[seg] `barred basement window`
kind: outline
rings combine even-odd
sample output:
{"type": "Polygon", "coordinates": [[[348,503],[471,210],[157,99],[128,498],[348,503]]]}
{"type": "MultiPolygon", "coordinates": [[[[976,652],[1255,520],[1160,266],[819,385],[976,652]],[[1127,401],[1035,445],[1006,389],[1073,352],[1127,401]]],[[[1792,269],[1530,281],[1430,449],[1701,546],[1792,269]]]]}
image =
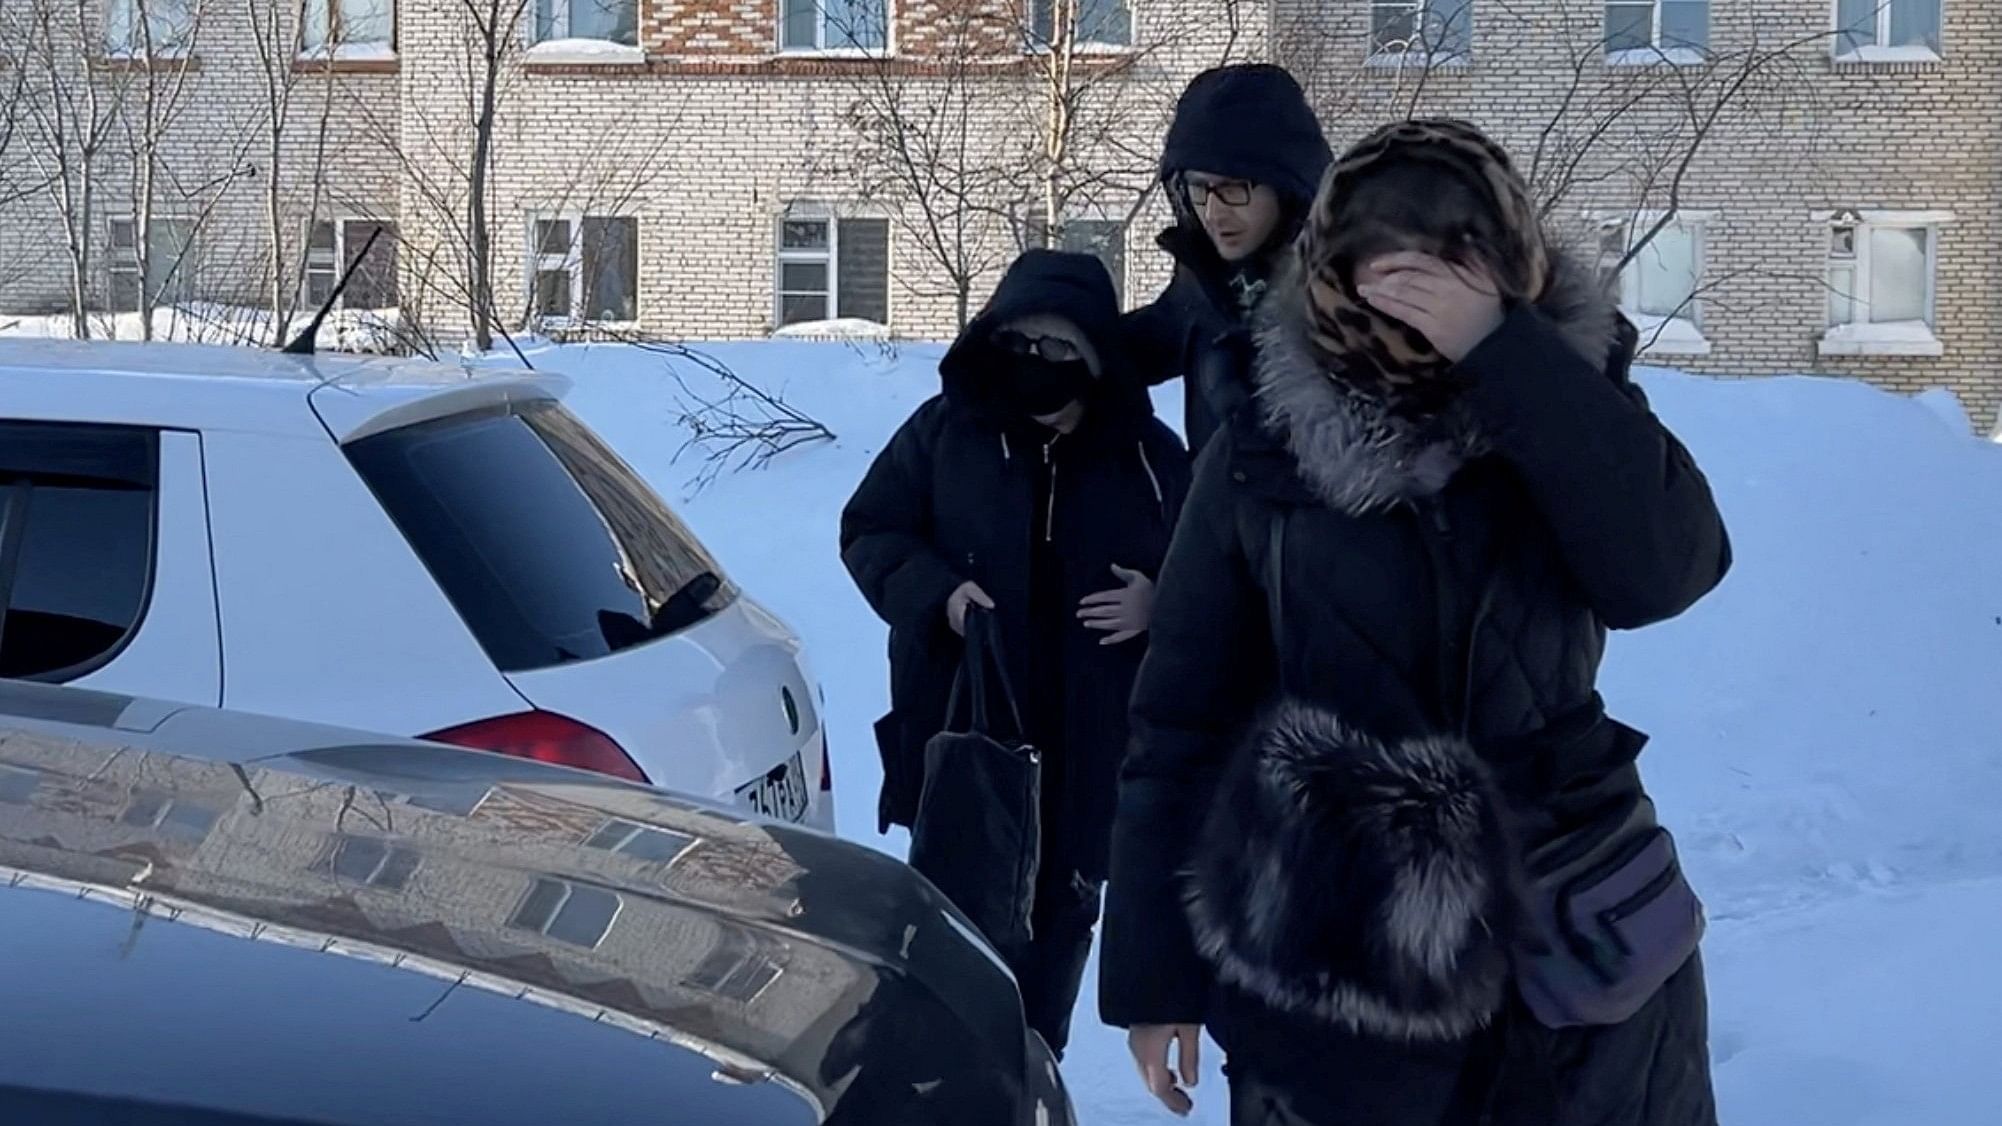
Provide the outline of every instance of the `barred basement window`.
{"type": "Polygon", "coordinates": [[[780,219],[776,271],[776,322],[779,327],[835,319],[855,319],[886,325],[889,321],[889,227],[886,218],[839,218],[797,208],[780,219]]]}

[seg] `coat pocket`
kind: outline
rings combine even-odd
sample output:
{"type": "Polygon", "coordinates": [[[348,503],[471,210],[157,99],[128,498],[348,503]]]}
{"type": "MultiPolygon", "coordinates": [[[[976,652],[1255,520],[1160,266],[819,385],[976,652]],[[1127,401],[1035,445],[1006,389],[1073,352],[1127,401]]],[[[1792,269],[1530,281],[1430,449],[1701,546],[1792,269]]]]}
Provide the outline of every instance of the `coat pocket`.
{"type": "Polygon", "coordinates": [[[878,833],[887,833],[891,825],[911,826],[915,819],[921,776],[911,763],[903,733],[903,724],[895,710],[878,719],[873,728],[883,775],[878,805],[878,833]]]}

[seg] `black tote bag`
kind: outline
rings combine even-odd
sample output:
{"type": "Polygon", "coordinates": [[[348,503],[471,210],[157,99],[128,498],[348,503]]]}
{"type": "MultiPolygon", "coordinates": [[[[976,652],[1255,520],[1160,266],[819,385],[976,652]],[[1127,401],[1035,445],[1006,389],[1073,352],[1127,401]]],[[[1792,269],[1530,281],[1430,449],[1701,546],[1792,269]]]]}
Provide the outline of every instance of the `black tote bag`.
{"type": "Polygon", "coordinates": [[[1031,939],[1031,914],[1040,859],[1041,754],[1028,743],[1016,695],[1009,679],[997,625],[987,611],[972,609],[966,617],[965,659],[952,690],[945,730],[930,740],[925,749],[924,781],[912,830],[909,863],[949,898],[1005,956],[1021,950],[1031,939]],[[998,687],[1005,714],[995,715],[991,690],[998,687]]]}

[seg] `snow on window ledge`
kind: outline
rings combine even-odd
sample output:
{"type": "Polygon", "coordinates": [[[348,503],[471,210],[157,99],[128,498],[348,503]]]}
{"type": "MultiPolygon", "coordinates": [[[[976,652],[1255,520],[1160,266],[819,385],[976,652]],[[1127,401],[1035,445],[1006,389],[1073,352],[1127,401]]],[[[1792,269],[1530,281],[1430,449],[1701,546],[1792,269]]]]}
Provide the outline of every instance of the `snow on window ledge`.
{"type": "Polygon", "coordinates": [[[641,47],[594,39],[559,39],[536,43],[524,53],[525,62],[536,64],[587,65],[631,65],[645,63],[645,52],[641,47]]]}
{"type": "Polygon", "coordinates": [[[813,47],[785,46],[778,51],[780,57],[789,58],[854,60],[878,60],[892,57],[892,53],[885,47],[834,46],[828,47],[813,47]]]}
{"type": "Polygon", "coordinates": [[[1883,46],[1871,44],[1861,46],[1849,51],[1836,53],[1832,60],[1839,65],[1900,64],[1922,64],[1943,62],[1942,55],[1929,47],[1922,45],[1883,46]]]}
{"type": "Polygon", "coordinates": [[[1641,67],[1661,65],[1674,66],[1700,66],[1706,64],[1709,60],[1705,52],[1699,49],[1684,47],[1664,48],[1645,47],[1608,51],[1605,58],[1606,65],[1610,67],[1641,67]]]}
{"type": "Polygon", "coordinates": [[[1455,70],[1469,68],[1473,61],[1466,51],[1442,52],[1428,52],[1411,48],[1410,50],[1380,50],[1371,54],[1364,64],[1369,68],[1430,70],[1439,69],[1455,70]]]}
{"type": "Polygon", "coordinates": [[[1712,345],[1693,321],[1683,317],[1665,317],[1627,311],[1626,315],[1637,329],[1641,352],[1646,355],[1695,357],[1708,356],[1712,351],[1712,345]]]}
{"type": "Polygon", "coordinates": [[[1944,354],[1944,347],[1927,323],[1922,321],[1860,323],[1839,325],[1829,329],[1819,342],[1819,354],[1825,356],[1878,356],[1939,357],[1944,354]]]}
{"type": "Polygon", "coordinates": [[[799,322],[777,328],[770,335],[775,339],[816,340],[887,340],[890,336],[890,329],[881,323],[859,318],[840,318],[829,320],[799,322]]]}
{"type": "Polygon", "coordinates": [[[299,61],[310,63],[325,62],[331,60],[337,62],[383,62],[396,61],[397,55],[392,43],[385,41],[339,43],[329,48],[310,48],[301,51],[297,57],[299,61]]]}

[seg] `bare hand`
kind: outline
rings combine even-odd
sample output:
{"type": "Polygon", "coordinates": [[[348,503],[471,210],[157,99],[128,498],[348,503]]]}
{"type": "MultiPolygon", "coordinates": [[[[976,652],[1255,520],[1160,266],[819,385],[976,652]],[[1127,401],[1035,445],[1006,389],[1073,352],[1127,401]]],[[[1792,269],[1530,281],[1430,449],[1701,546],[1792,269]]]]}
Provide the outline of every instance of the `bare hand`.
{"type": "Polygon", "coordinates": [[[1449,361],[1459,363],[1503,323],[1504,309],[1493,280],[1481,268],[1452,264],[1431,255],[1414,252],[1398,252],[1375,259],[1356,270],[1357,292],[1379,311],[1417,330],[1449,361]]]}
{"type": "Polygon", "coordinates": [[[946,606],[949,625],[955,633],[964,636],[966,617],[971,607],[977,606],[990,611],[995,609],[995,603],[978,584],[968,581],[955,590],[949,598],[946,606]]]}
{"type": "Polygon", "coordinates": [[[1189,1025],[1136,1025],[1129,1031],[1129,1049],[1151,1094],[1176,1116],[1186,1117],[1193,1109],[1193,1100],[1184,1089],[1197,1087],[1200,1071],[1200,1026],[1189,1025]],[[1170,1048],[1177,1045],[1175,1067],[1171,1068],[1170,1048]],[[1177,1085],[1177,1069],[1181,1081],[1177,1085]]]}
{"type": "Polygon", "coordinates": [[[1078,616],[1086,628],[1110,634],[1099,643],[1103,646],[1118,645],[1138,637],[1149,629],[1154,596],[1154,583],[1144,574],[1114,565],[1111,572],[1123,584],[1120,588],[1087,595],[1081,602],[1078,616]]]}

